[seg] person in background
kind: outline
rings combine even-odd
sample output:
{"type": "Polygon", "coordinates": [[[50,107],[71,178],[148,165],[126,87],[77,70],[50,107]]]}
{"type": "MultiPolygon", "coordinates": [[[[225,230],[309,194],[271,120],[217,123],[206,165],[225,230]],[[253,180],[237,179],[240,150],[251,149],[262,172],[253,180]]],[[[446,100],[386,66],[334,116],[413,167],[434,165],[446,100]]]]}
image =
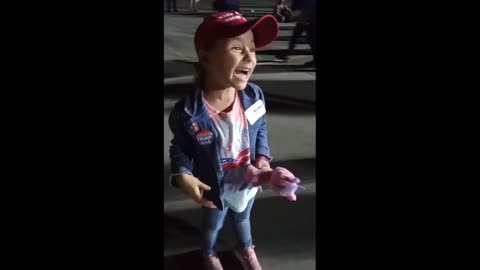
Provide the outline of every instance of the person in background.
{"type": "Polygon", "coordinates": [[[311,1],[311,7],[310,11],[307,15],[307,23],[308,21],[307,28],[307,40],[311,48],[312,52],[313,60],[308,62],[303,65],[309,67],[314,67],[316,66],[317,54],[317,44],[316,37],[317,39],[316,20],[316,5],[315,1],[311,1]]]}
{"type": "Polygon", "coordinates": [[[316,23],[315,0],[293,0],[292,5],[293,13],[291,17],[291,21],[296,21],[296,23],[292,33],[287,51],[277,54],[276,58],[284,61],[288,61],[289,55],[292,55],[298,41],[301,35],[305,32],[307,33],[307,42],[311,47],[314,60],[309,62],[305,63],[306,66],[315,66],[316,54],[316,23]]]}
{"type": "Polygon", "coordinates": [[[197,3],[201,0],[190,0],[190,4],[189,9],[191,12],[197,12],[197,3]]]}
{"type": "Polygon", "coordinates": [[[167,0],[167,12],[170,13],[171,11],[171,6],[173,3],[173,10],[174,12],[178,12],[176,2],[176,0],[167,0]]]}
{"type": "Polygon", "coordinates": [[[273,15],[278,21],[279,22],[289,22],[292,14],[292,12],[285,3],[285,0],[278,0],[276,5],[274,6],[273,11],[273,15]]]}
{"type": "Polygon", "coordinates": [[[235,11],[239,12],[240,10],[240,0],[216,0],[214,3],[214,9],[218,10],[219,12],[230,11],[235,11]]]}

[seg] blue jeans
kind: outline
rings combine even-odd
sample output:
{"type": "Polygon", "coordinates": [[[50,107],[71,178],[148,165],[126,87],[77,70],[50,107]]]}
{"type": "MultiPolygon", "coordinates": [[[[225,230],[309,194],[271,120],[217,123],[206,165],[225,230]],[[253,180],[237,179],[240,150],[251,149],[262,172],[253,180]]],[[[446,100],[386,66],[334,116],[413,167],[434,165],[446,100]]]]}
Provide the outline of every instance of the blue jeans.
{"type": "Polygon", "coordinates": [[[202,247],[204,255],[210,255],[215,253],[218,234],[224,223],[225,217],[229,211],[233,221],[234,230],[242,248],[247,248],[252,246],[252,241],[250,221],[250,214],[254,201],[255,197],[249,201],[245,210],[240,213],[235,212],[226,207],[222,211],[217,208],[210,208],[202,207],[202,247]]]}

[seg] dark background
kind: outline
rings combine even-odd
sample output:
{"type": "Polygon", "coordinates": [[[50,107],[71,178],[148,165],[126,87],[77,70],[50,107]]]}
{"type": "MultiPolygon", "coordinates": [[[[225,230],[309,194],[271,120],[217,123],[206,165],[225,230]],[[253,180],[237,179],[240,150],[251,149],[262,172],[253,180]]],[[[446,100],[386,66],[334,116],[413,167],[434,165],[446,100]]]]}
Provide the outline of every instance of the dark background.
{"type": "MultiPolygon", "coordinates": [[[[8,73],[21,72],[11,77],[6,89],[9,95],[15,95],[6,115],[13,126],[6,129],[12,138],[5,141],[9,148],[8,161],[15,164],[4,180],[14,187],[6,189],[12,198],[7,205],[14,216],[5,219],[10,226],[11,251],[21,251],[20,263],[43,265],[53,268],[124,268],[143,269],[161,267],[162,261],[162,138],[162,33],[163,29],[162,6],[121,3],[85,3],[80,4],[22,7],[22,12],[8,26],[16,27],[10,42],[8,73]]],[[[452,154],[465,143],[453,137],[461,124],[452,118],[456,99],[444,92],[457,82],[448,60],[445,33],[439,33],[430,25],[439,18],[421,12],[426,7],[379,3],[341,3],[335,6],[328,2],[318,6],[320,46],[317,70],[318,104],[317,158],[323,169],[318,171],[317,210],[317,265],[327,269],[346,266],[378,267],[459,264],[457,254],[464,231],[458,229],[462,213],[454,205],[469,199],[459,195],[451,183],[464,177],[456,166],[461,155],[452,154]],[[343,182],[321,182],[322,176],[341,175],[343,182]]]]}

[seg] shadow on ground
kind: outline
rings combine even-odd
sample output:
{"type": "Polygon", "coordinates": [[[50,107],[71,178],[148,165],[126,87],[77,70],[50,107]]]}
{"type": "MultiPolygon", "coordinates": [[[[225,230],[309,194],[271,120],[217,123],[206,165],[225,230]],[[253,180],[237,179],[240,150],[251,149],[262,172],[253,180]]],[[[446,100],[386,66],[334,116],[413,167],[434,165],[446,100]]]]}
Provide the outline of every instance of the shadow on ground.
{"type": "MultiPolygon", "coordinates": [[[[256,248],[256,252],[261,263],[262,258],[277,258],[278,264],[305,259],[311,259],[315,257],[316,214],[315,195],[299,195],[297,202],[292,202],[280,197],[257,198],[251,214],[252,234],[256,248]]],[[[187,269],[201,269],[200,234],[199,226],[201,219],[201,208],[194,208],[165,215],[164,223],[164,252],[170,255],[164,257],[164,263],[165,269],[174,269],[178,270],[187,269]],[[187,251],[173,252],[165,252],[188,246],[187,251]]],[[[227,218],[225,224],[220,233],[218,246],[219,256],[225,269],[241,269],[240,264],[231,252],[231,248],[237,243],[234,235],[230,218],[227,218]]],[[[264,269],[276,269],[274,265],[264,265],[264,269]]]]}

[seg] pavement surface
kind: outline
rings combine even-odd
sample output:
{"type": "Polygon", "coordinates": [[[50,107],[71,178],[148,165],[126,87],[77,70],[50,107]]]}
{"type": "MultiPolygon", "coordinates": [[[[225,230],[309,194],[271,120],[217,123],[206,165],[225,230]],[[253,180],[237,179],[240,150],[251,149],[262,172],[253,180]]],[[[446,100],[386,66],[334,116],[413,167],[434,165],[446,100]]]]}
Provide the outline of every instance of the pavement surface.
{"type": "MultiPolygon", "coordinates": [[[[272,167],[279,166],[286,167],[297,175],[307,189],[299,192],[297,202],[292,202],[274,195],[268,187],[258,194],[251,216],[252,230],[256,252],[264,270],[305,270],[315,269],[315,227],[316,213],[315,208],[316,190],[315,138],[316,134],[315,117],[315,70],[302,68],[303,63],[312,60],[308,45],[303,41],[298,46],[295,54],[288,63],[275,62],[274,54],[286,48],[293,24],[281,24],[279,39],[266,48],[260,49],[257,54],[258,65],[251,80],[259,85],[266,94],[268,139],[273,157],[272,167]]],[[[201,269],[200,240],[200,207],[176,189],[169,185],[170,167],[168,152],[172,135],[168,126],[168,116],[175,102],[181,98],[191,86],[193,70],[193,62],[197,61],[193,44],[193,33],[203,17],[199,14],[176,14],[165,14],[164,45],[165,92],[164,99],[164,185],[164,263],[165,269],[201,269]]],[[[232,256],[231,249],[236,240],[228,218],[220,234],[218,242],[219,256],[225,269],[232,270],[241,269],[240,263],[232,256]]],[[[266,1],[249,1],[259,6],[266,1]]],[[[250,9],[246,4],[242,1],[243,8],[250,9]]],[[[206,9],[204,13],[213,12],[206,9]]]]}

